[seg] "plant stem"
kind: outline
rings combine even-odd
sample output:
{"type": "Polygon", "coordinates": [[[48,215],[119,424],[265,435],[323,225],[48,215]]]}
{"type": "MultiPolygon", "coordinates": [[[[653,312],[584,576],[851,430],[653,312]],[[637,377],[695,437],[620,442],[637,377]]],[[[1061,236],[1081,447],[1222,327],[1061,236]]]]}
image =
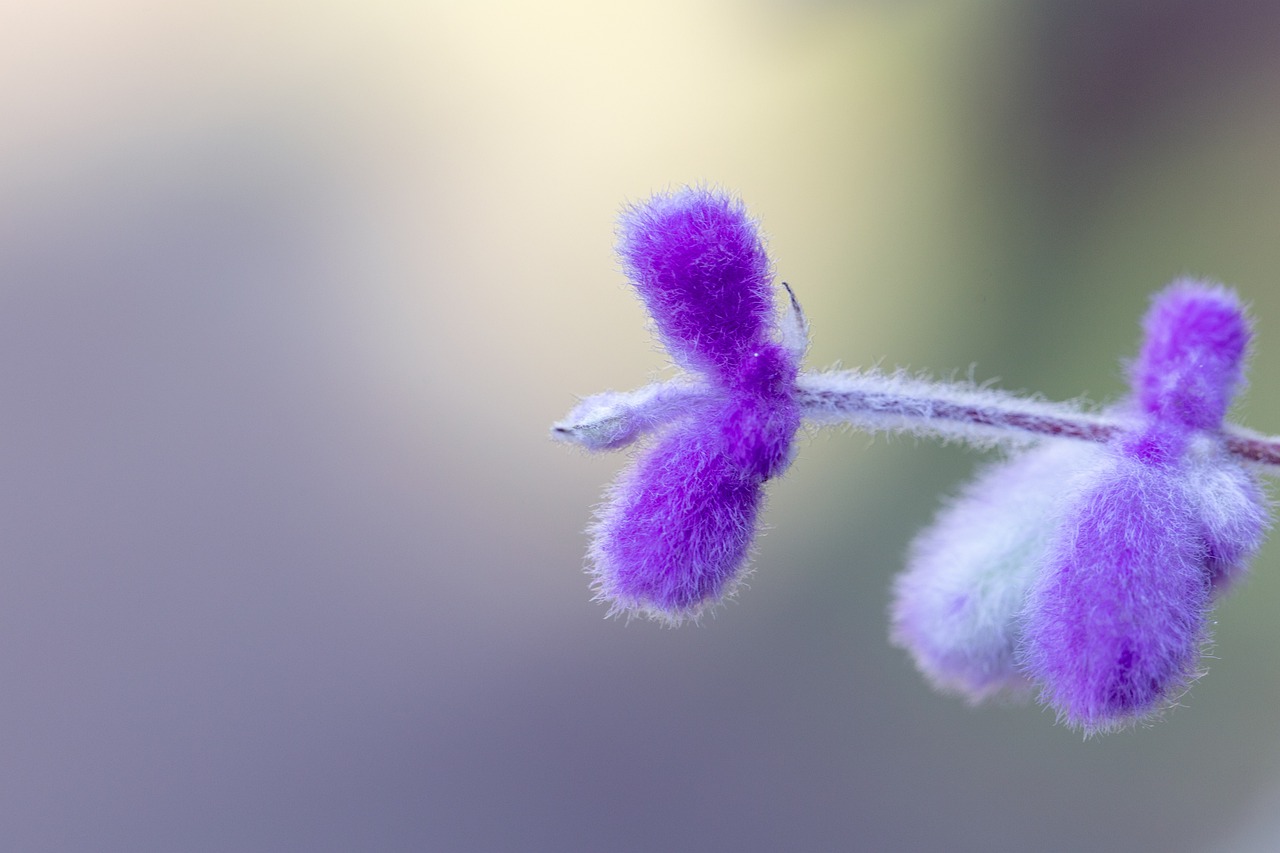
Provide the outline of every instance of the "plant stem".
{"type": "MultiPolygon", "coordinates": [[[[1105,443],[1138,425],[1122,412],[1092,412],[1080,401],[1062,403],[1016,395],[966,382],[940,382],[905,375],[849,370],[803,373],[796,380],[795,394],[805,419],[821,424],[845,424],[867,432],[905,432],[985,447],[1027,444],[1039,437],[1065,438],[1105,443]]],[[[619,448],[657,427],[697,410],[701,402],[717,397],[717,389],[705,383],[681,379],[652,385],[627,393],[610,392],[585,399],[565,420],[553,426],[553,437],[595,450],[619,448]]],[[[1266,437],[1234,425],[1227,425],[1220,433],[1229,452],[1245,461],[1280,468],[1280,438],[1266,437]]]]}

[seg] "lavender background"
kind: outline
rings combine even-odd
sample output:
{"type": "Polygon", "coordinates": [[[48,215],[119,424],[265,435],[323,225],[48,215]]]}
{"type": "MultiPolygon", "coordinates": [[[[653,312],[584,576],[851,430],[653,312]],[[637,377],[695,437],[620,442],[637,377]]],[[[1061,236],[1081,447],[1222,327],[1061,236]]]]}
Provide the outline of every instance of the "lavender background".
{"type": "Polygon", "coordinates": [[[610,253],[617,206],[670,184],[707,179],[739,191],[764,221],[781,274],[795,287],[814,324],[812,363],[953,368],[1054,397],[1116,395],[1148,294],[1179,273],[1214,276],[1237,286],[1260,322],[1251,390],[1236,414],[1258,429],[1280,433],[1280,240],[1280,6],[1261,2],[863,3],[150,3],[119,1],[14,6],[0,25],[0,543],[0,848],[30,851],[317,851],[984,850],[1269,851],[1280,833],[1279,549],[1266,547],[1250,582],[1218,609],[1217,658],[1184,707],[1154,728],[1084,742],[1037,709],[972,710],[932,692],[886,639],[887,587],[911,536],[981,457],[961,449],[832,433],[804,439],[798,464],[774,485],[750,590],[699,629],[604,621],[581,570],[589,508],[624,458],[577,455],[547,440],[547,427],[582,393],[641,384],[663,364],[610,253]]]}

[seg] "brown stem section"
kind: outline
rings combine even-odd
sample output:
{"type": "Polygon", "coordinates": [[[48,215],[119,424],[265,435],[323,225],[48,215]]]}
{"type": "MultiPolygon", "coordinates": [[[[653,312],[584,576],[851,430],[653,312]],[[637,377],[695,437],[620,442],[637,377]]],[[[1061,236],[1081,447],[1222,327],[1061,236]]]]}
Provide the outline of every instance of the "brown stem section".
{"type": "Polygon", "coordinates": [[[1280,466],[1280,439],[1227,433],[1226,438],[1226,444],[1229,451],[1233,454],[1253,462],[1274,466],[1280,466]]]}

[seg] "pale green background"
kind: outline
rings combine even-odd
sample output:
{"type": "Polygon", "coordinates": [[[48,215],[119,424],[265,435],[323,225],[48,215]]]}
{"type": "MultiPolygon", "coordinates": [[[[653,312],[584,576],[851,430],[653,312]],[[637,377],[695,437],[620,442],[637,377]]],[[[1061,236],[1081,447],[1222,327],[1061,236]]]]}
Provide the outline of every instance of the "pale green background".
{"type": "Polygon", "coordinates": [[[976,710],[932,693],[886,636],[887,588],[912,535],[981,457],[959,448],[830,432],[805,438],[795,468],[774,485],[749,590],[699,628],[605,621],[581,568],[590,508],[625,457],[588,457],[549,442],[546,430],[581,394],[642,384],[665,364],[611,257],[612,220],[621,203],[682,182],[707,181],[738,191],[766,226],[780,275],[794,286],[813,322],[812,363],[954,371],[1052,397],[1116,397],[1149,293],[1180,273],[1207,275],[1237,286],[1259,322],[1251,389],[1237,413],[1257,430],[1280,431],[1280,141],[1280,5],[1244,2],[961,2],[127,3],[14,4],[0,26],[0,497],[0,848],[32,851],[666,851],[670,850],[1269,851],[1280,834],[1280,550],[1267,546],[1249,583],[1220,608],[1211,670],[1166,722],[1086,743],[1037,708],[976,710]]]}

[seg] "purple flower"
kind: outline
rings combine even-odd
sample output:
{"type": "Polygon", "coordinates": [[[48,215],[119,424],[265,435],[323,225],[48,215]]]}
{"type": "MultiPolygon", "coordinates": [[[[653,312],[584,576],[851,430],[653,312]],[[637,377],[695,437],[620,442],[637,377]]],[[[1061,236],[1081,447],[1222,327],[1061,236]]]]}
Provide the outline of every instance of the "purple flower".
{"type": "MultiPolygon", "coordinates": [[[[620,224],[618,250],[624,269],[653,318],[659,336],[676,361],[700,379],[687,383],[703,392],[694,402],[668,393],[665,403],[648,403],[662,414],[666,429],[612,488],[594,523],[590,558],[599,598],[612,602],[612,612],[639,612],[672,622],[696,616],[732,591],[743,573],[762,502],[762,484],[786,469],[801,416],[793,392],[802,347],[781,340],[774,318],[772,271],[757,229],[740,202],[711,190],[690,188],[652,198],[625,211],[620,224]]],[[[656,419],[603,418],[598,446],[616,446],[632,439],[641,428],[656,425],[656,419]]]]}
{"type": "Polygon", "coordinates": [[[1243,309],[1234,295],[1221,288],[1183,280],[1157,295],[1144,323],[1145,341],[1131,372],[1136,418],[1105,446],[1045,444],[986,471],[916,539],[906,572],[897,581],[892,611],[893,639],[912,653],[919,667],[935,684],[978,701],[998,695],[1021,695],[1033,684],[1064,721],[1092,733],[1120,727],[1155,714],[1177,699],[1199,672],[1200,651],[1207,640],[1207,610],[1214,596],[1240,575],[1268,526],[1268,507],[1257,480],[1227,448],[1221,422],[1240,381],[1249,332],[1243,309]]]}
{"type": "Polygon", "coordinates": [[[1250,330],[1242,307],[1234,295],[1221,288],[1181,280],[1158,295],[1144,321],[1144,347],[1130,374],[1142,425],[1113,444],[1108,459],[1085,479],[1045,556],[1041,574],[1029,595],[1023,621],[1025,670],[1041,684],[1041,697],[1068,723],[1092,732],[1117,728],[1153,715],[1175,701],[1198,675],[1201,649],[1208,640],[1207,612],[1214,592],[1236,578],[1260,543],[1269,521],[1267,504],[1253,476],[1227,454],[1219,429],[1240,381],[1250,330]]]}

